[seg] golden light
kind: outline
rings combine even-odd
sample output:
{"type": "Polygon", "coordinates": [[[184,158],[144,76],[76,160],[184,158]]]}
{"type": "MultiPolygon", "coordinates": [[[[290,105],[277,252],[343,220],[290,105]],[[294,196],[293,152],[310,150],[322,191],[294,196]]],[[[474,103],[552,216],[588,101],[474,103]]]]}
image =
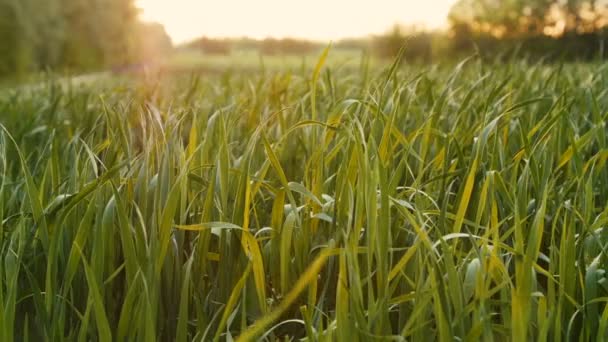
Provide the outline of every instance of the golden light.
{"type": "Polygon", "coordinates": [[[305,38],[319,40],[332,40],[349,37],[356,37],[385,32],[392,24],[419,25],[429,28],[439,28],[445,25],[448,12],[454,0],[299,0],[140,0],[136,3],[142,10],[143,20],[157,21],[163,24],[175,42],[183,42],[204,35],[212,37],[238,37],[247,36],[253,38],[276,37],[274,38],[288,37],[305,38]]]}

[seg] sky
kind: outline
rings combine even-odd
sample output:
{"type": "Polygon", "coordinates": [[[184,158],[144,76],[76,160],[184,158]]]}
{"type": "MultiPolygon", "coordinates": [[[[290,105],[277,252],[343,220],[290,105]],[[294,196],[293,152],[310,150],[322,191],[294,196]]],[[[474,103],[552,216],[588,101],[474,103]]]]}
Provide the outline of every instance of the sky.
{"type": "Polygon", "coordinates": [[[180,43],[203,36],[218,37],[282,38],[286,37],[305,38],[324,41],[363,36],[385,32],[394,24],[398,23],[407,25],[414,24],[421,25],[431,29],[445,27],[449,9],[456,0],[137,0],[137,4],[141,11],[141,17],[147,21],[155,21],[163,24],[175,43],[180,43]]]}

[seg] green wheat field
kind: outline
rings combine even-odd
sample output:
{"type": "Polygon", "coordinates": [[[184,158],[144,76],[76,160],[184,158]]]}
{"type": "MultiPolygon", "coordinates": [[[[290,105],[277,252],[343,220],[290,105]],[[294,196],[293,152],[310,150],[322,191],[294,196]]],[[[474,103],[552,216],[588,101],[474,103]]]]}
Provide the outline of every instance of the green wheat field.
{"type": "Polygon", "coordinates": [[[227,70],[212,74],[173,74],[101,78],[79,84],[50,78],[38,85],[0,90],[0,341],[526,341],[604,340],[608,335],[608,253],[608,177],[607,162],[608,64],[538,64],[521,60],[490,62],[473,57],[453,65],[420,66],[398,63],[378,66],[364,58],[347,64],[331,62],[327,50],[305,63],[288,67],[227,70]]]}

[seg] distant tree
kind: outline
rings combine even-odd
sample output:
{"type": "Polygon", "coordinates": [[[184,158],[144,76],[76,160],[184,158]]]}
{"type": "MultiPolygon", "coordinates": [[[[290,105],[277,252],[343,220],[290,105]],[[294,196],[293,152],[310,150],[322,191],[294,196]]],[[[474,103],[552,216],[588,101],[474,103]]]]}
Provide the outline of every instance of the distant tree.
{"type": "Polygon", "coordinates": [[[229,55],[232,49],[232,45],[229,40],[208,38],[209,37],[202,37],[192,42],[187,45],[187,47],[199,50],[206,54],[217,55],[229,55]]]}
{"type": "Polygon", "coordinates": [[[27,27],[28,43],[31,47],[32,61],[32,67],[38,69],[53,68],[61,65],[62,55],[62,50],[60,42],[66,38],[67,34],[62,14],[62,2],[54,0],[25,0],[21,1],[23,8],[21,19],[23,21],[22,25],[27,27]]]}
{"type": "Polygon", "coordinates": [[[408,60],[421,60],[428,61],[432,56],[432,48],[433,34],[419,29],[415,27],[402,27],[398,25],[394,25],[392,29],[385,35],[377,36],[372,39],[372,45],[376,54],[384,58],[396,58],[400,50],[404,47],[404,57],[403,61],[408,60]]]}
{"type": "Polygon", "coordinates": [[[58,4],[56,0],[0,0],[0,75],[17,74],[22,74],[37,68],[57,65],[61,58],[61,50],[56,43],[62,38],[62,22],[58,4]]]}
{"type": "Polygon", "coordinates": [[[27,68],[28,60],[28,46],[26,46],[25,33],[26,29],[20,19],[21,11],[21,5],[18,1],[8,0],[0,0],[0,43],[0,71],[0,76],[4,76],[15,73],[21,73],[27,68]]]}
{"type": "Polygon", "coordinates": [[[274,55],[278,54],[287,55],[305,55],[310,53],[314,51],[318,46],[318,45],[310,41],[300,39],[288,38],[280,39],[270,38],[266,38],[259,43],[259,49],[262,54],[269,55],[274,55]]]}
{"type": "Polygon", "coordinates": [[[559,36],[572,32],[579,33],[587,33],[597,31],[608,25],[608,2],[604,0],[566,0],[560,1],[540,0],[461,0],[452,7],[449,17],[452,26],[461,29],[466,26],[469,32],[481,34],[489,34],[497,38],[541,34],[559,36]]]}
{"type": "Polygon", "coordinates": [[[98,8],[99,0],[61,0],[66,32],[69,32],[61,43],[63,46],[63,64],[68,67],[77,68],[91,68],[103,64],[104,53],[100,46],[98,34],[100,22],[105,16],[95,17],[98,8]]]}
{"type": "Polygon", "coordinates": [[[108,65],[112,65],[128,63],[138,59],[140,46],[138,43],[141,25],[138,20],[138,13],[133,1],[129,0],[101,0],[100,12],[105,16],[101,20],[100,24],[96,27],[99,40],[102,44],[101,48],[104,54],[104,64],[108,65]]]}
{"type": "Polygon", "coordinates": [[[279,53],[280,52],[278,40],[273,38],[266,38],[259,43],[259,49],[262,54],[267,55],[275,55],[279,53]]]}
{"type": "Polygon", "coordinates": [[[339,49],[362,50],[368,50],[370,47],[370,39],[366,38],[346,38],[336,42],[334,46],[339,49]]]}
{"type": "Polygon", "coordinates": [[[502,54],[516,49],[525,55],[547,58],[588,59],[603,55],[603,47],[606,43],[605,32],[608,25],[608,0],[565,0],[559,1],[539,0],[461,0],[453,6],[449,15],[453,51],[468,51],[475,45],[483,55],[502,54]]]}
{"type": "Polygon", "coordinates": [[[307,40],[290,38],[286,38],[279,41],[280,50],[283,54],[294,55],[304,55],[312,53],[316,49],[316,45],[312,42],[307,40]]]}
{"type": "Polygon", "coordinates": [[[83,69],[100,68],[112,65],[126,63],[137,58],[139,46],[137,42],[138,26],[137,10],[133,0],[0,0],[0,77],[12,76],[46,68],[68,68],[83,69]]]}
{"type": "Polygon", "coordinates": [[[63,2],[64,14],[66,22],[66,29],[70,34],[66,36],[64,43],[65,62],[68,66],[81,67],[92,67],[102,65],[122,64],[134,59],[136,54],[133,49],[136,45],[137,13],[133,1],[129,0],[59,0],[63,2]]]}

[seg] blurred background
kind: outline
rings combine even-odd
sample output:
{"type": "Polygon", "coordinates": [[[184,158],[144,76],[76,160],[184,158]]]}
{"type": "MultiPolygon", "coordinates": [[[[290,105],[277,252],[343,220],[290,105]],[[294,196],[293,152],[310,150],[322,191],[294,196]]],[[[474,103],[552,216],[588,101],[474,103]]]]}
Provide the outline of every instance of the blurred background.
{"type": "Polygon", "coordinates": [[[405,63],[427,63],[455,60],[474,54],[490,59],[518,57],[547,62],[556,61],[605,59],[606,29],[608,22],[608,0],[425,0],[382,0],[368,1],[322,0],[296,1],[262,0],[258,1],[232,0],[213,1],[196,0],[0,0],[0,79],[22,79],[39,72],[85,73],[99,71],[128,72],[153,67],[178,70],[257,66],[263,61],[268,64],[292,60],[295,65],[308,55],[314,55],[331,41],[335,55],[351,58],[364,55],[379,61],[393,59],[405,43],[405,63]]]}

